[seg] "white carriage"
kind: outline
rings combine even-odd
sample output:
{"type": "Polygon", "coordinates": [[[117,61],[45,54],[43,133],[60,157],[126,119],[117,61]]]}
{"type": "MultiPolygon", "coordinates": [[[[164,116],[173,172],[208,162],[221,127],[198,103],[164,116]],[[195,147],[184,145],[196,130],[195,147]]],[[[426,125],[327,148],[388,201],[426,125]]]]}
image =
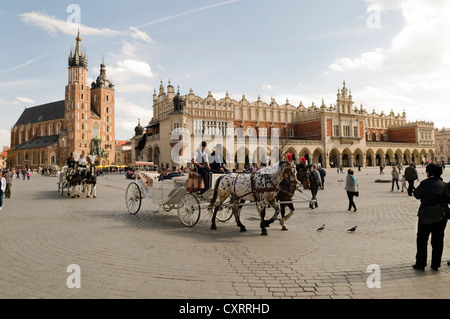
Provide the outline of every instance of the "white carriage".
{"type": "MultiPolygon", "coordinates": [[[[177,210],[178,217],[182,224],[188,227],[196,225],[200,219],[201,213],[208,211],[208,207],[213,195],[213,189],[208,190],[202,194],[187,191],[188,175],[158,181],[159,173],[155,171],[144,171],[139,168],[144,167],[153,167],[153,162],[136,162],[137,169],[135,172],[135,181],[130,183],[126,189],[125,200],[128,211],[133,215],[138,213],[141,208],[143,198],[149,199],[160,209],[168,212],[174,209],[177,210]]],[[[232,211],[228,201],[223,204],[216,217],[220,221],[224,222],[230,219],[232,215],[232,211]]],[[[211,181],[210,185],[214,185],[215,181],[222,174],[210,174],[211,181]]]]}

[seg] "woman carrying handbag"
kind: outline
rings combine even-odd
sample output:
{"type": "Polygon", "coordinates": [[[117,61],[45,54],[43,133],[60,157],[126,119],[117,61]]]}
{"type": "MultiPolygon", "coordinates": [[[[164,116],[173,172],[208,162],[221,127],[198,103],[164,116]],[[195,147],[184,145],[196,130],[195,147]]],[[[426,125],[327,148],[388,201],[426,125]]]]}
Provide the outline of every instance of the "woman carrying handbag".
{"type": "Polygon", "coordinates": [[[355,196],[358,197],[359,195],[359,187],[358,183],[356,179],[353,175],[354,175],[354,171],[352,169],[348,169],[348,174],[346,178],[346,182],[345,189],[347,192],[347,194],[349,201],[348,211],[350,211],[352,207],[354,208],[354,212],[358,211],[357,210],[356,206],[353,200],[355,196]]]}

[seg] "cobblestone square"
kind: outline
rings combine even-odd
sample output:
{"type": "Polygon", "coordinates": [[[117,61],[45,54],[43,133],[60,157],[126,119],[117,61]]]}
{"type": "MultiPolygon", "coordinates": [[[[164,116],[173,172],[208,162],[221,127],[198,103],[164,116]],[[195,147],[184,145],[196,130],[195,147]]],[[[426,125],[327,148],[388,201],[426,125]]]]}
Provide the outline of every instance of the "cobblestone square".
{"type": "MultiPolygon", "coordinates": [[[[336,169],[327,169],[325,188],[318,193],[319,207],[311,211],[306,200],[310,195],[309,191],[299,194],[295,214],[287,221],[288,231],[282,231],[277,220],[268,230],[269,236],[260,236],[259,222],[256,210],[253,206],[246,207],[240,216],[248,231],[241,233],[233,218],[225,223],[217,223],[217,231],[210,230],[210,215],[204,210],[198,224],[191,228],[183,226],[178,219],[176,210],[152,212],[156,207],[144,198],[139,214],[135,215],[128,214],[125,204],[125,190],[130,181],[120,174],[99,177],[96,199],[62,197],[57,191],[56,178],[32,175],[30,180],[14,180],[11,199],[4,199],[4,209],[0,213],[0,298],[55,298],[59,299],[106,298],[196,299],[261,298],[289,299],[294,298],[361,299],[450,298],[450,268],[445,262],[450,259],[450,237],[446,236],[442,266],[439,271],[417,272],[410,266],[414,263],[418,200],[400,191],[390,192],[391,183],[375,183],[376,179],[390,180],[389,166],[380,177],[378,168],[364,168],[354,173],[360,183],[360,197],[356,198],[357,212],[347,211],[348,200],[344,188],[345,174],[337,174],[336,169]],[[73,264],[80,266],[81,288],[69,288],[67,267],[73,264]],[[378,265],[380,272],[380,288],[369,288],[370,265],[378,265]],[[353,234],[346,230],[356,225],[357,229],[353,234]],[[315,230],[324,224],[325,228],[321,233],[315,230]]],[[[419,179],[425,179],[424,168],[418,167],[419,179]]],[[[445,171],[443,177],[445,181],[450,180],[450,173],[445,171]]]]}

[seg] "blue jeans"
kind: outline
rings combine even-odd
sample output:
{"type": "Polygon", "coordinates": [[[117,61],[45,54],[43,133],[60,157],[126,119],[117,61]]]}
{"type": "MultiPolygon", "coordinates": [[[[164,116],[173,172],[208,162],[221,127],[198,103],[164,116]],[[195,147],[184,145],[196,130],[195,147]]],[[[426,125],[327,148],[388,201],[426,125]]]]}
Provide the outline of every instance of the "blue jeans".
{"type": "Polygon", "coordinates": [[[394,179],[393,178],[392,183],[391,191],[393,191],[394,187],[394,183],[396,183],[398,191],[400,188],[399,189],[398,179],[394,179]]]}
{"type": "Polygon", "coordinates": [[[2,207],[4,195],[4,192],[0,190],[0,207],[2,207]]]}

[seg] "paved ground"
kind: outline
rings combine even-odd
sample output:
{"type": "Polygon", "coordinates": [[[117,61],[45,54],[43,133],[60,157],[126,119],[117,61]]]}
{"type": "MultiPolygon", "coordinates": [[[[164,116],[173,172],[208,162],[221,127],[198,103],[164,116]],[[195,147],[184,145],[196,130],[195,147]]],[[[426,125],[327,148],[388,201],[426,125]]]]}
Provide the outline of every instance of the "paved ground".
{"type": "MultiPolygon", "coordinates": [[[[0,214],[0,298],[213,298],[353,298],[450,298],[450,268],[445,263],[450,257],[450,236],[446,236],[442,268],[437,273],[427,269],[422,273],[412,270],[415,253],[416,214],[419,202],[405,193],[390,190],[390,184],[374,183],[377,178],[389,179],[391,175],[380,176],[378,169],[370,168],[355,173],[360,182],[360,197],[356,199],[358,212],[348,212],[346,195],[340,180],[346,177],[328,169],[325,190],[319,192],[319,208],[312,210],[308,208],[306,201],[296,204],[296,214],[288,221],[289,231],[282,231],[277,221],[270,227],[268,236],[261,236],[255,208],[246,208],[241,215],[248,232],[240,233],[233,220],[219,224],[216,231],[209,230],[209,217],[206,213],[195,227],[187,228],[179,222],[176,211],[153,213],[150,201],[144,200],[142,209],[136,216],[127,212],[124,199],[125,189],[130,182],[121,175],[111,175],[99,178],[98,199],[61,197],[57,192],[56,178],[33,175],[29,181],[18,180],[14,181],[12,198],[5,200],[4,209],[0,214]],[[70,275],[66,268],[73,263],[80,266],[81,288],[68,289],[67,280],[70,275]],[[373,272],[367,272],[368,266],[373,264],[380,266],[380,288],[368,288],[367,280],[373,272]],[[356,232],[350,233],[345,230],[358,225],[356,232]],[[315,231],[322,224],[326,224],[324,232],[315,231]]],[[[450,171],[444,173],[444,180],[450,180],[450,171]]],[[[425,178],[424,169],[419,168],[420,178],[425,178]]]]}

